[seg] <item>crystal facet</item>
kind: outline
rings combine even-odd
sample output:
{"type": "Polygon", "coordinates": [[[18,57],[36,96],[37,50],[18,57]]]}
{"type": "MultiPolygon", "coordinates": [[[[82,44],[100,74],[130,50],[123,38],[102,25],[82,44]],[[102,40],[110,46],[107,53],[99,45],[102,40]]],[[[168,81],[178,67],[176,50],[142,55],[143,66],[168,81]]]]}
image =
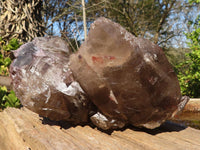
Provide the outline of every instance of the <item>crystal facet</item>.
{"type": "Polygon", "coordinates": [[[161,48],[148,40],[134,36],[118,24],[111,21],[105,18],[98,18],[91,26],[87,40],[81,46],[77,53],[70,55],[67,44],[61,38],[55,37],[51,37],[36,38],[32,41],[20,47],[15,53],[16,58],[11,65],[10,70],[13,87],[18,97],[21,101],[23,105],[41,115],[57,121],[62,120],[71,121],[77,124],[89,121],[89,118],[96,126],[105,130],[112,129],[121,128],[128,124],[149,128],[153,128],[157,127],[167,119],[174,116],[178,112],[182,110],[189,99],[188,97],[182,97],[177,77],[161,48]]]}
{"type": "Polygon", "coordinates": [[[88,120],[88,112],[89,102],[84,91],[83,91],[78,82],[74,80],[72,73],[69,67],[69,51],[66,44],[61,38],[55,37],[44,37],[39,38],[35,38],[32,42],[27,43],[22,46],[15,52],[16,58],[11,65],[10,69],[12,81],[12,84],[17,96],[21,101],[24,106],[41,115],[57,121],[62,120],[66,120],[71,121],[76,123],[85,122],[88,120]]]}

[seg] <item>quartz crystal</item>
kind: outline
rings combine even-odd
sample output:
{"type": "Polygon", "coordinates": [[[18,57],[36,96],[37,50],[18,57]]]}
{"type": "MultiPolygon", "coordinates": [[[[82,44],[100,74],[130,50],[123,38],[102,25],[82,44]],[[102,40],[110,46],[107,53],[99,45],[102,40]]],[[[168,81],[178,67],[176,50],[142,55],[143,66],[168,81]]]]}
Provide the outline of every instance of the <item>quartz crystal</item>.
{"type": "Polygon", "coordinates": [[[92,122],[101,128],[107,129],[110,128],[122,127],[122,124],[131,124],[135,126],[143,126],[147,128],[153,128],[157,127],[167,119],[171,118],[185,106],[189,99],[188,97],[182,97],[181,95],[179,83],[176,75],[172,67],[168,61],[163,51],[160,47],[146,39],[134,36],[118,24],[111,21],[105,18],[98,18],[91,26],[87,40],[82,44],[78,53],[71,55],[70,61],[70,66],[75,78],[80,84],[84,91],[86,91],[89,97],[98,109],[98,113],[92,116],[91,117],[92,122]]]}
{"type": "Polygon", "coordinates": [[[78,52],[70,55],[68,44],[58,37],[44,37],[36,38],[32,41],[20,47],[15,53],[16,58],[11,65],[10,70],[13,87],[17,96],[21,101],[24,106],[43,116],[48,117],[53,120],[64,120],[73,122],[76,124],[90,121],[98,127],[105,130],[112,129],[121,128],[129,124],[140,127],[153,128],[160,126],[165,120],[170,118],[183,109],[189,98],[181,96],[180,87],[175,73],[161,48],[155,44],[146,39],[134,36],[118,24],[111,21],[105,18],[99,18],[91,25],[87,40],[81,46],[78,52]]]}
{"type": "Polygon", "coordinates": [[[88,118],[88,112],[89,102],[84,91],[83,91],[78,82],[74,80],[72,73],[69,67],[69,51],[67,43],[58,37],[39,37],[41,38],[36,38],[31,42],[25,44],[20,47],[15,53],[16,58],[13,62],[10,67],[10,71],[12,80],[12,84],[13,88],[16,93],[17,97],[20,99],[22,104],[26,107],[42,116],[47,117],[53,120],[59,121],[60,120],[67,120],[72,122],[77,123],[87,122],[88,118]]]}

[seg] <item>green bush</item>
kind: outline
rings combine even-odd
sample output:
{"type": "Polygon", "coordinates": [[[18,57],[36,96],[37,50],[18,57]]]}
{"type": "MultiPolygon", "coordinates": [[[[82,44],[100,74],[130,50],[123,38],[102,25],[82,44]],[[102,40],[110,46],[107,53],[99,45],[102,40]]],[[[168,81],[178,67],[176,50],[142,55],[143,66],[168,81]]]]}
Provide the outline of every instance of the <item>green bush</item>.
{"type": "Polygon", "coordinates": [[[14,91],[11,90],[10,93],[5,86],[1,87],[0,88],[0,108],[3,109],[7,107],[14,107],[19,108],[21,105],[19,100],[16,96],[14,92],[14,91]]]}
{"type": "MultiPolygon", "coordinates": [[[[3,50],[7,51],[14,50],[18,49],[22,44],[23,43],[18,43],[20,42],[16,39],[14,38],[10,40],[7,45],[3,45],[3,50]]],[[[2,39],[1,38],[1,40],[2,40],[2,39]]]]}
{"type": "Polygon", "coordinates": [[[9,75],[8,68],[11,63],[11,61],[10,57],[6,57],[4,58],[1,54],[0,56],[0,75],[3,76],[8,76],[9,75]]]}
{"type": "MultiPolygon", "coordinates": [[[[11,63],[11,57],[10,59],[11,54],[11,50],[15,50],[21,46],[21,42],[20,44],[17,39],[13,39],[8,42],[8,45],[1,37],[0,39],[0,48],[1,52],[0,55],[0,76],[8,76],[9,74],[8,68],[11,63]]],[[[15,95],[14,91],[8,91],[6,87],[5,86],[1,87],[0,85],[0,108],[3,109],[7,107],[20,107],[20,102],[18,98],[15,95]]]]}
{"type": "Polygon", "coordinates": [[[180,82],[181,90],[183,95],[187,95],[194,98],[200,97],[200,14],[195,21],[196,22],[190,22],[190,25],[194,27],[194,31],[191,32],[186,34],[188,41],[189,39],[188,45],[191,50],[191,52],[186,54],[187,60],[179,65],[177,67],[178,73],[178,77],[180,82]]]}
{"type": "Polygon", "coordinates": [[[8,70],[9,65],[11,64],[11,60],[10,56],[11,52],[9,51],[14,50],[15,50],[21,46],[21,42],[20,44],[19,41],[17,39],[13,39],[8,42],[8,44],[6,44],[6,43],[1,37],[0,39],[0,46],[1,50],[0,59],[0,75],[3,76],[7,76],[9,75],[8,70]]]}

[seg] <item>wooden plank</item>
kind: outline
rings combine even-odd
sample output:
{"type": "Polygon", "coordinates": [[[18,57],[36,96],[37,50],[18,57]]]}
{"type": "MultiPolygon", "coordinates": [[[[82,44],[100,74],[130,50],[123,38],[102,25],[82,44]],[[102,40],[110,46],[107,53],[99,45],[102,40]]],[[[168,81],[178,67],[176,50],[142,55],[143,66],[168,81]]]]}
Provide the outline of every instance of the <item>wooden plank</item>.
{"type": "Polygon", "coordinates": [[[74,150],[130,150],[134,149],[135,150],[177,150],[188,149],[193,150],[200,149],[200,131],[189,127],[185,128],[173,123],[166,123],[157,129],[151,130],[135,128],[130,126],[125,129],[116,131],[108,132],[103,132],[95,128],[93,128],[87,125],[85,126],[70,126],[67,122],[65,128],[62,128],[53,122],[48,122],[44,120],[36,114],[26,108],[18,109],[13,108],[9,108],[0,113],[0,150],[15,149],[21,149],[42,150],[65,150],[67,149],[74,150]]]}

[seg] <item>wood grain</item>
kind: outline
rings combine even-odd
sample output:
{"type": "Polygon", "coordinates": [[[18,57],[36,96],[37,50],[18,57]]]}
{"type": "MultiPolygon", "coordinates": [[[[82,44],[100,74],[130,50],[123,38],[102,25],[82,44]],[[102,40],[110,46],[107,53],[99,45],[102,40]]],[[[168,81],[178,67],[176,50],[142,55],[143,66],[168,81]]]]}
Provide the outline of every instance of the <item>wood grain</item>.
{"type": "Polygon", "coordinates": [[[200,131],[189,127],[184,127],[168,122],[164,124],[160,127],[156,129],[152,130],[142,129],[132,127],[128,127],[122,130],[107,132],[103,132],[95,128],[88,126],[71,126],[66,123],[65,128],[62,128],[53,122],[49,122],[44,120],[35,113],[25,108],[19,109],[12,108],[8,108],[1,112],[0,113],[0,149],[5,150],[11,150],[20,149],[24,150],[28,149],[35,150],[99,150],[165,150],[181,150],[186,149],[195,150],[200,149],[200,131]]]}

